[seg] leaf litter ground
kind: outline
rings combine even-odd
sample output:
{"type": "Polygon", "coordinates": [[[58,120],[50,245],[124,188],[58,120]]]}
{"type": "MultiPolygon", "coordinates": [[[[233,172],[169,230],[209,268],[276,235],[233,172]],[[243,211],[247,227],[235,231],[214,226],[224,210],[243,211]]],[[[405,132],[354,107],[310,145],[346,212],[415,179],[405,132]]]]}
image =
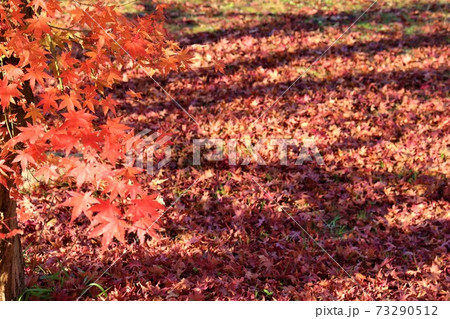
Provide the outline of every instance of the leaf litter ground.
{"type": "Polygon", "coordinates": [[[148,129],[172,135],[173,160],[154,176],[148,176],[149,187],[159,190],[167,206],[183,195],[159,220],[158,236],[138,246],[131,237],[126,247],[117,243],[102,254],[100,241],[86,237],[82,218],[77,221],[78,227],[67,227],[71,217],[70,209],[53,206],[59,194],[42,192],[21,203],[19,208],[33,213],[35,218],[23,225],[27,289],[22,299],[75,300],[88,288],[82,299],[143,300],[449,300],[449,224],[450,200],[449,171],[450,121],[448,115],[449,93],[448,5],[443,2],[380,1],[310,69],[311,64],[369,6],[369,2],[356,1],[335,5],[331,2],[299,1],[275,1],[270,5],[262,1],[191,1],[173,1],[168,12],[169,27],[178,41],[201,57],[191,71],[154,78],[199,122],[199,127],[142,73],[129,70],[126,81],[115,89],[124,120],[138,131],[148,129]],[[260,138],[314,138],[325,163],[306,162],[302,165],[281,166],[273,149],[263,148],[259,152],[269,165],[228,165],[227,160],[191,166],[193,138],[241,139],[248,135],[254,144],[260,138]],[[133,98],[125,93],[129,90],[144,92],[142,99],[133,98]],[[302,74],[301,78],[277,101],[286,89],[302,74]],[[257,120],[276,100],[277,102],[261,119],[257,120]]]}

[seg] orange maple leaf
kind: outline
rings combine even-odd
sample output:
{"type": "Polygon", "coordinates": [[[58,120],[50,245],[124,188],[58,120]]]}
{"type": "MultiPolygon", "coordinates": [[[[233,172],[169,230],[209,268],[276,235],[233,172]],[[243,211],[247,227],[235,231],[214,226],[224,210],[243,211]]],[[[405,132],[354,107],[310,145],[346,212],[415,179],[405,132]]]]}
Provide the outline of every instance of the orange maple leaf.
{"type": "Polygon", "coordinates": [[[40,39],[42,37],[42,33],[49,33],[51,30],[49,24],[48,26],[48,22],[50,19],[42,15],[39,16],[31,19],[26,19],[26,20],[29,24],[28,29],[27,27],[26,32],[33,32],[33,33],[35,37],[40,39]]]}
{"type": "Polygon", "coordinates": [[[7,107],[8,107],[10,102],[14,102],[13,98],[16,97],[20,97],[20,93],[17,89],[18,85],[16,84],[8,84],[8,79],[2,79],[4,80],[0,80],[0,98],[3,111],[5,111],[7,107]]]}

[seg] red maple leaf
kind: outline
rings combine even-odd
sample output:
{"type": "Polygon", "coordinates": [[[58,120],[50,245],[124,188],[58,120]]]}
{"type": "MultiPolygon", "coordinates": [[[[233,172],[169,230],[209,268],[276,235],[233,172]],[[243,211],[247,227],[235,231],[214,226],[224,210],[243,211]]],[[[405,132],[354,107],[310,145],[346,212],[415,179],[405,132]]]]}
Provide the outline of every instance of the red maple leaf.
{"type": "Polygon", "coordinates": [[[33,144],[42,136],[45,131],[43,125],[40,125],[27,123],[27,127],[21,127],[17,128],[22,132],[14,138],[15,142],[25,142],[25,141],[31,144],[33,144]]]}
{"type": "Polygon", "coordinates": [[[82,109],[82,108],[79,97],[72,91],[71,90],[70,95],[64,94],[59,98],[63,101],[60,104],[60,109],[67,108],[67,109],[69,112],[74,111],[75,108],[73,107],[77,107],[78,109],[82,109]]]}
{"type": "Polygon", "coordinates": [[[73,207],[71,221],[72,222],[79,216],[84,212],[89,219],[91,219],[92,215],[89,209],[93,203],[98,205],[99,201],[91,196],[92,192],[81,193],[79,192],[69,191],[70,198],[60,205],[73,207]]]}
{"type": "Polygon", "coordinates": [[[57,108],[58,110],[58,104],[56,101],[56,94],[55,90],[48,90],[38,95],[42,98],[41,99],[37,105],[38,106],[43,106],[43,113],[45,114],[52,108],[56,110],[57,108]]]}
{"type": "Polygon", "coordinates": [[[45,183],[48,183],[49,179],[53,177],[57,177],[59,176],[57,172],[56,171],[56,166],[52,165],[50,166],[45,166],[41,167],[37,172],[36,170],[36,176],[42,176],[44,179],[45,183]]]}
{"type": "Polygon", "coordinates": [[[84,164],[86,163],[80,162],[76,167],[72,169],[69,175],[75,177],[77,186],[79,188],[90,178],[88,177],[92,177],[92,172],[91,168],[89,164],[88,165],[84,164]]]}
{"type": "Polygon", "coordinates": [[[68,113],[64,113],[62,114],[66,119],[65,123],[63,124],[61,128],[65,128],[78,129],[78,128],[90,130],[88,129],[92,128],[92,120],[96,118],[97,117],[93,115],[85,112],[86,111],[81,110],[79,111],[69,111],[68,113]]]}
{"type": "Polygon", "coordinates": [[[51,30],[48,24],[49,18],[46,17],[42,15],[39,16],[32,19],[28,19],[26,20],[29,24],[28,29],[27,27],[26,32],[33,32],[34,36],[41,39],[42,33],[50,33],[51,30]]]}
{"type": "Polygon", "coordinates": [[[23,171],[27,169],[28,163],[31,163],[36,164],[36,163],[32,155],[21,150],[16,150],[17,154],[13,162],[20,162],[21,167],[23,171]]]}
{"type": "Polygon", "coordinates": [[[3,66],[2,65],[2,69],[6,71],[5,76],[8,80],[10,80],[14,81],[18,79],[24,74],[21,68],[18,68],[17,66],[9,64],[7,64],[3,66]]]}
{"type": "Polygon", "coordinates": [[[48,74],[44,72],[44,67],[37,67],[33,66],[33,67],[27,69],[27,73],[23,76],[23,80],[29,80],[31,87],[34,91],[36,80],[43,88],[45,84],[44,82],[44,78],[52,78],[48,74]]]}
{"type": "Polygon", "coordinates": [[[10,175],[7,173],[13,173],[13,169],[12,171],[8,166],[4,165],[5,161],[6,160],[0,160],[0,184],[2,184],[5,188],[9,188],[8,183],[7,185],[7,180],[10,175]]]}
{"type": "Polygon", "coordinates": [[[121,214],[120,210],[115,206],[108,201],[103,200],[99,200],[99,204],[93,206],[91,209],[92,212],[97,212],[93,220],[93,224],[96,225],[92,232],[90,233],[89,237],[95,237],[103,235],[102,240],[102,250],[105,250],[115,237],[119,242],[124,242],[125,230],[128,227],[125,221],[118,218],[121,214]]]}
{"type": "Polygon", "coordinates": [[[148,196],[144,196],[143,198],[139,199],[132,200],[133,205],[129,208],[128,213],[130,215],[133,222],[137,221],[144,217],[159,217],[159,214],[157,212],[158,209],[164,209],[165,207],[159,203],[156,199],[156,194],[148,196]]]}
{"type": "Polygon", "coordinates": [[[17,84],[8,84],[8,79],[4,78],[6,79],[0,80],[0,98],[3,111],[5,111],[11,101],[14,102],[11,98],[18,97],[22,94],[17,90],[17,84]]]}

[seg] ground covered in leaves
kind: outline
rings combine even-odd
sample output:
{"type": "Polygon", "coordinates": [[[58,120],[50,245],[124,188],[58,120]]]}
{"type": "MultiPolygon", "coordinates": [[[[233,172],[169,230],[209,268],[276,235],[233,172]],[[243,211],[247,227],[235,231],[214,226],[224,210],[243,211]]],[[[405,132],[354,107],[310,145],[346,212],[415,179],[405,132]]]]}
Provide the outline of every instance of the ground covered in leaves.
{"type": "MultiPolygon", "coordinates": [[[[158,190],[169,208],[159,221],[158,236],[138,245],[130,237],[128,247],[116,243],[105,252],[101,252],[99,240],[87,238],[81,218],[76,227],[68,227],[70,210],[55,205],[55,193],[31,194],[19,207],[34,213],[34,219],[25,224],[24,246],[28,289],[21,299],[42,299],[175,300],[449,300],[450,197],[449,174],[450,143],[449,90],[448,4],[437,1],[378,1],[325,55],[315,61],[370,5],[370,1],[276,1],[171,1],[168,10],[168,27],[176,41],[192,50],[198,58],[191,71],[154,77],[174,99],[190,113],[198,125],[143,73],[131,69],[114,93],[120,104],[124,120],[138,131],[146,128],[172,135],[172,161],[154,176],[148,176],[149,187],[158,190]],[[309,161],[300,166],[294,164],[299,149],[290,149],[288,166],[280,165],[275,148],[267,145],[258,150],[268,165],[231,165],[227,156],[220,162],[209,162],[203,158],[202,165],[191,166],[193,138],[236,139],[241,150],[246,136],[255,144],[261,138],[313,138],[325,164],[309,161]],[[144,92],[142,98],[126,95],[129,89],[144,92]]],[[[152,8],[127,5],[130,17],[152,8]]]]}

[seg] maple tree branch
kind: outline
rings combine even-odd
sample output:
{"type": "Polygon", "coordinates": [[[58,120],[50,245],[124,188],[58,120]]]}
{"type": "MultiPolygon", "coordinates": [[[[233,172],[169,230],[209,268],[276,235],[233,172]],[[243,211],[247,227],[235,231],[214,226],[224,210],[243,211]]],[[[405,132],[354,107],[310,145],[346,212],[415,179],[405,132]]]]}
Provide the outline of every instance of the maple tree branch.
{"type": "Polygon", "coordinates": [[[5,122],[6,127],[9,134],[12,139],[14,137],[14,135],[11,130],[9,126],[9,121],[6,113],[6,112],[2,114],[4,114],[5,122]]]}
{"type": "Polygon", "coordinates": [[[87,33],[91,31],[88,30],[84,30],[68,28],[56,26],[49,23],[46,23],[52,28],[66,31],[79,32],[83,32],[87,33]]]}
{"type": "MultiPolygon", "coordinates": [[[[119,7],[123,7],[130,4],[141,2],[140,0],[134,0],[121,4],[111,4],[107,3],[107,5],[109,4],[110,6],[119,7]]],[[[97,5],[93,3],[87,3],[74,0],[73,1],[81,5],[87,6],[94,7],[97,5]]]]}

